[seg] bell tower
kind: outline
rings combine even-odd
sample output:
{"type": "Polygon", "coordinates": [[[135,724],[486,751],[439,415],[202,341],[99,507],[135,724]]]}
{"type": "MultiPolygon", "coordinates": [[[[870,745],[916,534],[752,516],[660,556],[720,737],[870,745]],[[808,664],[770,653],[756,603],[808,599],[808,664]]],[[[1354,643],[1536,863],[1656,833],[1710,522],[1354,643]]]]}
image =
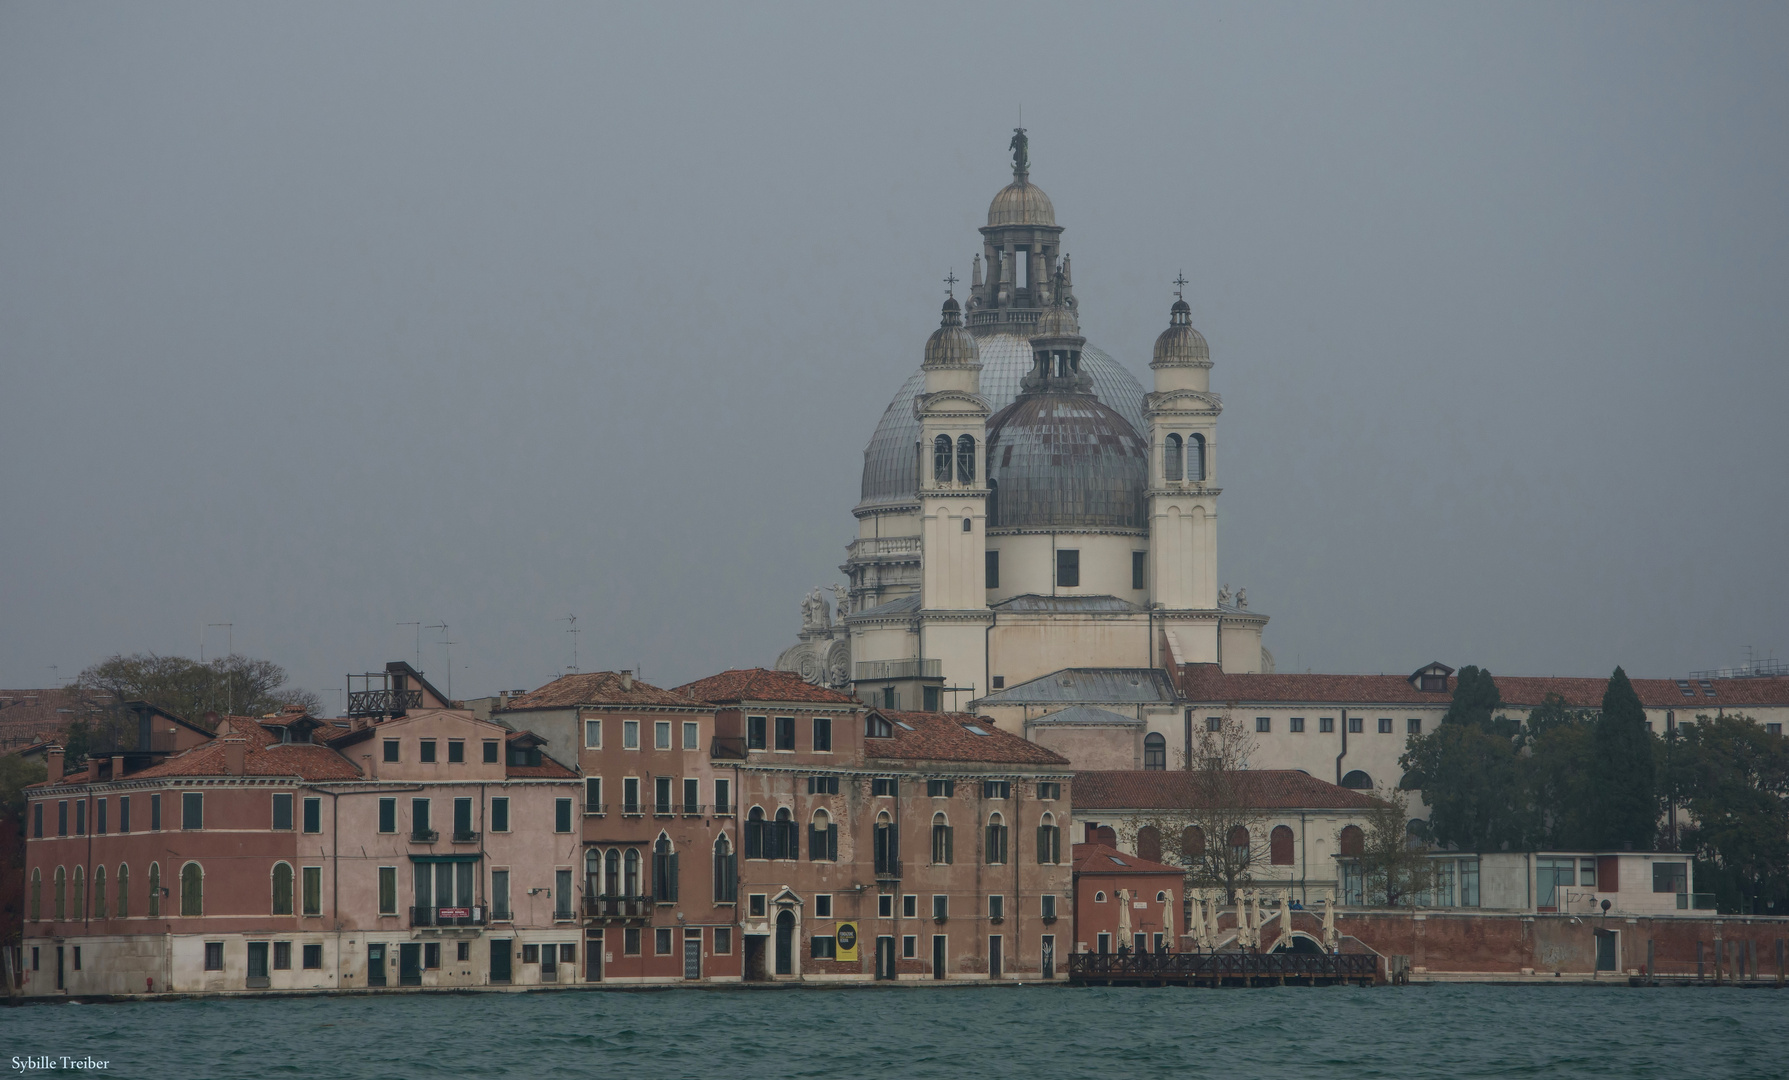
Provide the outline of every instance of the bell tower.
{"type": "Polygon", "coordinates": [[[940,326],[927,341],[923,366],[924,389],[913,402],[921,430],[918,446],[921,560],[919,659],[941,658],[943,687],[984,687],[985,627],[989,620],[985,587],[986,516],[985,433],[990,407],[980,392],[981,363],[975,338],[965,328],[954,294],[944,302],[940,326]]]}
{"type": "Polygon", "coordinates": [[[1218,626],[1219,597],[1216,576],[1216,503],[1221,490],[1212,484],[1216,474],[1214,452],[1216,420],[1221,412],[1221,400],[1208,389],[1211,361],[1208,343],[1190,323],[1190,309],[1181,292],[1186,280],[1180,276],[1168,327],[1157,339],[1152,362],[1153,390],[1145,396],[1144,415],[1149,427],[1150,459],[1148,474],[1150,597],[1188,661],[1219,661],[1218,626]]]}

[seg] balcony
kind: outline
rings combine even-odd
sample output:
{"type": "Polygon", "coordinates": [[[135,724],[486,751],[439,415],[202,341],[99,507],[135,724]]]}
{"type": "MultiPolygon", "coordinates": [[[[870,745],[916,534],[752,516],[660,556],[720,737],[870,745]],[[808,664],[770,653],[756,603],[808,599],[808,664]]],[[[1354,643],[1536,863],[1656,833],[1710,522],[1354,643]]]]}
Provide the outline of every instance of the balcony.
{"type": "Polygon", "coordinates": [[[860,538],[847,544],[847,558],[849,562],[864,562],[882,560],[909,562],[917,561],[921,553],[921,539],[915,535],[908,537],[860,538]]]}
{"type": "Polygon", "coordinates": [[[463,831],[456,829],[452,835],[452,842],[456,844],[470,844],[479,842],[480,833],[475,831],[463,831]]]}
{"type": "Polygon", "coordinates": [[[598,921],[643,921],[651,918],[654,910],[654,899],[648,896],[592,896],[586,895],[583,900],[583,911],[586,918],[598,921]]]}
{"type": "Polygon", "coordinates": [[[899,881],[903,875],[903,865],[900,859],[880,858],[876,860],[875,877],[880,881],[899,881]]]}
{"type": "Polygon", "coordinates": [[[644,817],[641,805],[636,803],[632,804],[623,803],[621,812],[623,817],[644,817]]]}
{"type": "Polygon", "coordinates": [[[702,817],[704,810],[704,804],[698,804],[686,803],[681,808],[681,815],[684,817],[702,817]]]}
{"type": "Polygon", "coordinates": [[[855,680],[860,681],[878,681],[912,679],[933,679],[942,677],[942,662],[938,659],[910,659],[862,661],[855,663],[855,680]]]}
{"type": "Polygon", "coordinates": [[[352,717],[392,715],[402,715],[408,710],[421,708],[422,694],[421,689],[398,689],[380,688],[351,692],[348,696],[348,715],[352,717]]]}
{"type": "Polygon", "coordinates": [[[1715,897],[1713,893],[1676,893],[1676,908],[1680,910],[1716,910],[1715,897]]]}
{"type": "Polygon", "coordinates": [[[714,809],[713,816],[720,817],[728,817],[735,816],[737,808],[733,805],[725,804],[716,804],[714,809]]]}
{"type": "Polygon", "coordinates": [[[653,813],[654,818],[666,818],[675,817],[676,813],[672,805],[668,803],[660,803],[655,805],[653,813]]]}
{"type": "Polygon", "coordinates": [[[410,838],[411,843],[424,844],[432,844],[438,842],[439,836],[438,831],[423,829],[413,829],[410,838]]]}
{"type": "Polygon", "coordinates": [[[487,910],[483,907],[410,907],[410,924],[412,928],[481,927],[487,925],[487,910]]]}
{"type": "Polygon", "coordinates": [[[587,802],[584,806],[584,816],[606,816],[608,808],[607,804],[587,802]]]}

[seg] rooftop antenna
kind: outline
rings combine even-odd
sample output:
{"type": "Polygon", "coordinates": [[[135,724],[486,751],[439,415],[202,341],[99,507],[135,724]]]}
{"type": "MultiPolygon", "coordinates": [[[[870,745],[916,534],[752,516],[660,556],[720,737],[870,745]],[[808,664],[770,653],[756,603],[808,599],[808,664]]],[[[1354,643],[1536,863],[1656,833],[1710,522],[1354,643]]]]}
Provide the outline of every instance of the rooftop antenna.
{"type": "Polygon", "coordinates": [[[419,673],[421,672],[420,663],[420,630],[423,625],[418,621],[412,622],[399,622],[394,625],[401,626],[411,626],[416,628],[415,632],[416,636],[416,667],[419,673]]]}
{"type": "Polygon", "coordinates": [[[447,665],[446,695],[451,704],[452,699],[451,690],[451,675],[452,671],[451,658],[451,645],[455,643],[450,640],[449,625],[444,622],[440,624],[431,624],[426,628],[443,630],[443,640],[438,644],[443,644],[447,649],[446,655],[447,665]]]}
{"type": "Polygon", "coordinates": [[[570,625],[566,633],[572,636],[572,645],[573,661],[569,671],[574,674],[579,672],[579,667],[577,647],[578,638],[577,636],[580,632],[576,627],[577,616],[573,615],[568,616],[554,621],[567,621],[570,625]]]}
{"type": "Polygon", "coordinates": [[[947,285],[947,296],[954,298],[954,285],[959,280],[954,274],[954,267],[947,275],[944,281],[947,285]]]}
{"type": "Polygon", "coordinates": [[[61,685],[59,679],[59,665],[55,664],[50,664],[45,666],[52,671],[52,681],[54,685],[58,687],[61,685]]]}
{"type": "Polygon", "coordinates": [[[1173,282],[1176,286],[1176,295],[1177,299],[1184,299],[1183,293],[1185,284],[1189,282],[1184,276],[1184,272],[1180,271],[1173,282]]]}

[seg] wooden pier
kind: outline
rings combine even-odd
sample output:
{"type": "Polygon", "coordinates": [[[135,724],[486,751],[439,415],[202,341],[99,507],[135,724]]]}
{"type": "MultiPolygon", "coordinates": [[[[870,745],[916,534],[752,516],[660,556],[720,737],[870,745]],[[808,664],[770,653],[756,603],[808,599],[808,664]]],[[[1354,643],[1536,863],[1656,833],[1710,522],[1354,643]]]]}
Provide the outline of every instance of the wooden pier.
{"type": "Polygon", "coordinates": [[[1379,980],[1379,956],[1369,953],[1332,954],[1291,952],[1194,952],[1121,954],[1079,953],[1070,955],[1068,973],[1071,986],[1247,986],[1371,984],[1379,980]]]}

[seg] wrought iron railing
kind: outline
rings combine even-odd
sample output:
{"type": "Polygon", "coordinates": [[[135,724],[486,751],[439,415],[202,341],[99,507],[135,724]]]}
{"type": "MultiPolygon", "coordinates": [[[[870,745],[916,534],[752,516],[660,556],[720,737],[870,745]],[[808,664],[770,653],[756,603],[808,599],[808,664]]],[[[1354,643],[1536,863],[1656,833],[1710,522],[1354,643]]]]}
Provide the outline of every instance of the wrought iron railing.
{"type": "Polygon", "coordinates": [[[483,926],[487,924],[487,909],[479,906],[455,907],[410,907],[410,923],[412,927],[460,927],[483,926]]]}
{"type": "Polygon", "coordinates": [[[604,895],[592,896],[586,895],[583,899],[583,909],[585,917],[595,919],[626,920],[649,918],[653,914],[654,900],[651,896],[618,896],[604,895]]]}
{"type": "Polygon", "coordinates": [[[362,691],[356,691],[349,694],[347,712],[350,717],[386,715],[395,715],[421,706],[423,692],[419,689],[374,689],[362,691]]]}

